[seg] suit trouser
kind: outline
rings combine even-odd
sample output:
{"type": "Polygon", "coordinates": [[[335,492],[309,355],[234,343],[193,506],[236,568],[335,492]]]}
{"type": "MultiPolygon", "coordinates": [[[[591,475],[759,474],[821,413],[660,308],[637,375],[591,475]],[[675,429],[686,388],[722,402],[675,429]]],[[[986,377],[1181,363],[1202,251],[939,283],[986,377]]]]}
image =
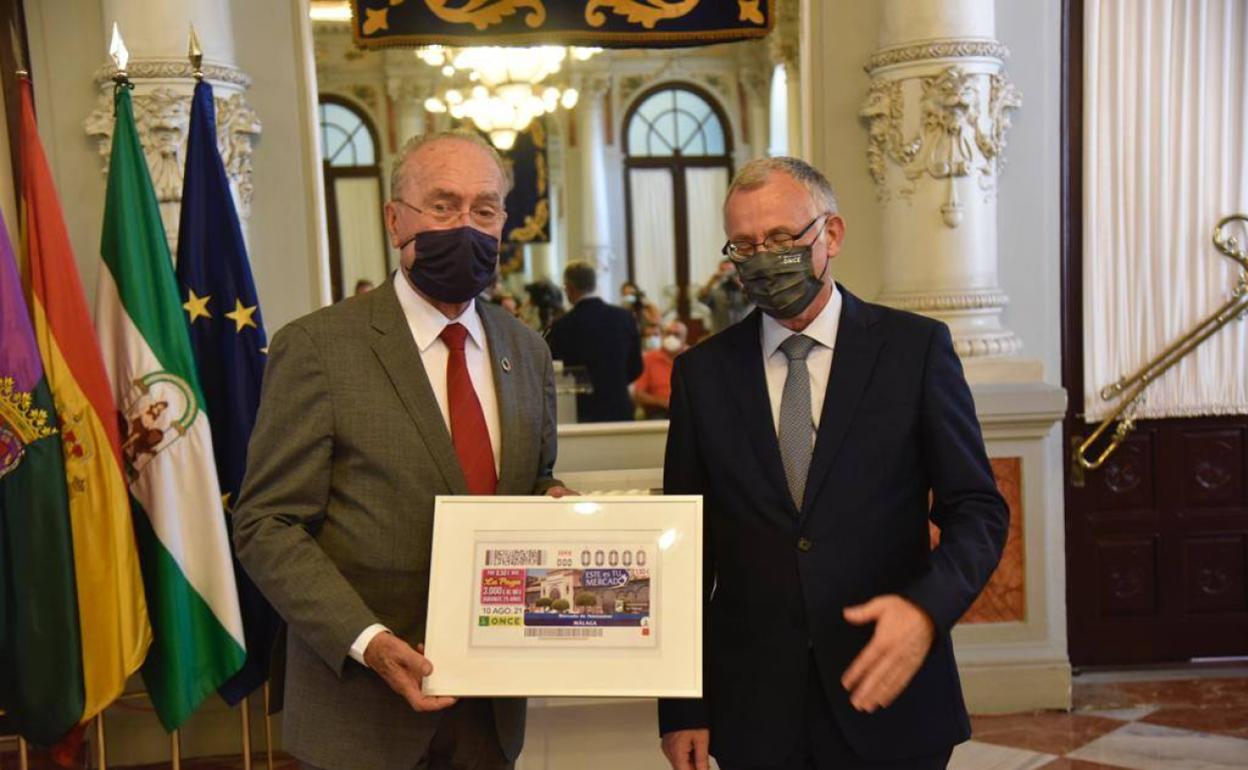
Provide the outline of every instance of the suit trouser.
{"type": "MultiPolygon", "coordinates": [[[[515,764],[504,756],[498,740],[491,700],[482,698],[461,699],[442,714],[438,726],[426,752],[413,766],[414,770],[512,770],[515,764]]],[[[321,770],[314,766],[300,762],[301,770],[321,770]]]]}
{"type": "Polygon", "coordinates": [[[953,747],[937,754],[896,761],[873,762],[858,757],[846,740],[830,708],[815,662],[812,655],[803,707],[803,720],[805,728],[800,734],[799,744],[791,756],[778,764],[761,766],[736,764],[716,758],[721,770],[943,770],[947,766],[953,747]]]}

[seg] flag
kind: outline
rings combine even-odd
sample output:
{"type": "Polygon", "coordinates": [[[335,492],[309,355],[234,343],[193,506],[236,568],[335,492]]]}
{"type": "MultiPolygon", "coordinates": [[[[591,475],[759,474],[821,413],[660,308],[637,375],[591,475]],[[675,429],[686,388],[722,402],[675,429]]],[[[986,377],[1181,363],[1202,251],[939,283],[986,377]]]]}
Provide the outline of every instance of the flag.
{"type": "Polygon", "coordinates": [[[142,670],[148,693],[164,726],[170,730],[178,728],[207,696],[238,671],[245,658],[244,638],[207,415],[158,205],[135,126],[129,87],[118,87],[114,97],[115,115],[101,244],[102,267],[97,292],[96,320],[102,349],[121,423],[121,447],[127,474],[153,637],[152,645],[142,670]]]}
{"type": "MultiPolygon", "coordinates": [[[[217,147],[213,89],[203,81],[196,84],[191,107],[178,245],[177,275],[212,432],[216,466],[227,513],[239,494],[246,466],[246,450],[258,409],[267,342],[245,246],[226,171],[217,147]]],[[[238,586],[248,655],[244,667],[218,690],[232,706],[266,681],[268,660],[279,625],[277,615],[235,559],[234,568],[238,586]]]]}
{"type": "Polygon", "coordinates": [[[37,130],[30,80],[20,81],[20,129],[22,244],[28,275],[34,332],[58,415],[65,466],[81,633],[84,706],[80,721],[88,721],[122,693],[127,678],[140,668],[150,644],[151,634],[121,454],[115,406],[49,168],[37,130]]]}
{"type": "Polygon", "coordinates": [[[18,732],[37,744],[52,744],[77,724],[83,712],[83,677],[69,505],[57,415],[39,355],[7,228],[0,216],[0,708],[12,713],[18,732]]]}

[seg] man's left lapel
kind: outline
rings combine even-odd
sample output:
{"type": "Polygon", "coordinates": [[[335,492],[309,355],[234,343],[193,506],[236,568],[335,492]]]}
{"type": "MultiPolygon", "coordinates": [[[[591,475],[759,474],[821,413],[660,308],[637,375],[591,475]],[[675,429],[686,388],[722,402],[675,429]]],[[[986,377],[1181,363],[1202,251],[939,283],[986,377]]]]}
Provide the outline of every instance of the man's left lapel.
{"type": "Polygon", "coordinates": [[[803,500],[802,517],[807,514],[814,498],[837,456],[871,376],[883,340],[872,329],[876,319],[868,306],[841,286],[843,305],[836,338],[836,344],[803,500]]]}
{"type": "Polygon", "coordinates": [[[477,299],[477,309],[489,345],[489,365],[494,380],[498,409],[501,448],[497,495],[531,494],[532,488],[526,488],[522,478],[518,453],[523,444],[524,424],[520,417],[520,383],[516,368],[518,362],[512,336],[506,332],[500,319],[494,316],[485,302],[477,299]]]}

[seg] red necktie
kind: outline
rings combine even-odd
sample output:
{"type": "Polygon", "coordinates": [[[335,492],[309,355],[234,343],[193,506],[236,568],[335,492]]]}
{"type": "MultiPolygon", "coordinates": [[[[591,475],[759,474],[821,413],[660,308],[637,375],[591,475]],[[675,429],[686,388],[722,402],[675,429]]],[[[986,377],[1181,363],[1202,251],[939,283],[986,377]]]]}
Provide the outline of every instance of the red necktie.
{"type": "Polygon", "coordinates": [[[465,341],[468,333],[466,328],[457,322],[445,326],[440,336],[449,351],[447,370],[447,395],[452,439],[470,494],[491,495],[496,492],[497,480],[493,451],[484,414],[470,378],[465,355],[465,341]]]}

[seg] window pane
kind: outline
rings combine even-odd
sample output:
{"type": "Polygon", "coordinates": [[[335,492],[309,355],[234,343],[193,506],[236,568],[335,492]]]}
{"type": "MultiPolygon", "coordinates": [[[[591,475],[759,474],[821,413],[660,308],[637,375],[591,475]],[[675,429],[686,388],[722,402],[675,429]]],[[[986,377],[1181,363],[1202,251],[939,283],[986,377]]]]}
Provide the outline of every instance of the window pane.
{"type": "Polygon", "coordinates": [[[699,155],[705,154],[705,148],[699,139],[700,128],[696,119],[688,113],[682,111],[673,113],[677,129],[678,146],[681,150],[682,154],[699,155]]]}
{"type": "Polygon", "coordinates": [[[724,155],[726,152],[725,140],[722,126],[718,118],[713,115],[703,124],[703,131],[705,138],[705,154],[710,155],[724,155]]]}
{"type": "Polygon", "coordinates": [[[354,144],[355,156],[354,165],[358,165],[367,166],[375,164],[374,148],[371,135],[365,126],[360,126],[355,136],[354,144]]]}
{"type": "Polygon", "coordinates": [[[676,107],[691,114],[696,120],[701,121],[711,110],[710,106],[699,96],[690,91],[678,90],[676,93],[676,107]]]}

